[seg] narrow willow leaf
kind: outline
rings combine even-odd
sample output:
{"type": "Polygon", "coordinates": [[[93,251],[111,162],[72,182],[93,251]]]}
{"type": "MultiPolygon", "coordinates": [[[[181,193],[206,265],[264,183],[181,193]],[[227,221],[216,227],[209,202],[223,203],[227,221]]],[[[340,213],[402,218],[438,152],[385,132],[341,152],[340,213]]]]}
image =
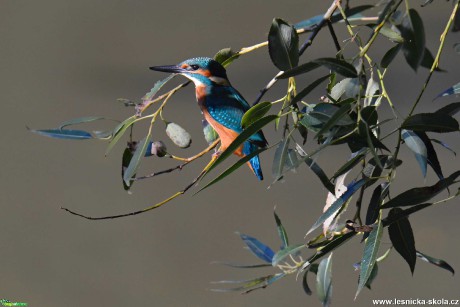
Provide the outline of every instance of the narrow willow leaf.
{"type": "Polygon", "coordinates": [[[435,100],[441,97],[444,97],[460,93],[460,83],[458,83],[454,85],[445,90],[436,96],[433,100],[435,100]]]}
{"type": "MultiPolygon", "coordinates": [[[[383,187],[381,187],[385,184],[381,184],[376,187],[373,192],[369,204],[366,215],[365,224],[366,225],[373,225],[377,220],[378,219],[380,206],[384,198],[386,193],[382,196],[383,187]]],[[[367,239],[370,233],[366,232],[365,232],[361,241],[362,242],[367,239]]]]}
{"type": "Polygon", "coordinates": [[[403,52],[407,62],[412,68],[416,71],[422,61],[425,49],[425,34],[422,20],[416,10],[412,9],[409,9],[408,15],[405,16],[402,23],[399,28],[404,39],[403,48],[403,52]]]}
{"type": "Polygon", "coordinates": [[[110,152],[111,150],[123,135],[130,126],[136,121],[137,117],[134,115],[126,119],[116,127],[112,133],[112,138],[106,150],[105,155],[107,156],[110,152]]]}
{"type": "Polygon", "coordinates": [[[392,41],[396,43],[403,43],[404,41],[404,39],[399,32],[394,30],[391,28],[387,26],[384,26],[380,28],[379,34],[380,34],[386,37],[392,41]]]}
{"type": "Polygon", "coordinates": [[[121,171],[123,187],[125,191],[128,191],[132,185],[134,181],[135,180],[130,180],[129,184],[128,186],[124,180],[124,175],[130,163],[133,156],[133,154],[132,149],[128,147],[124,150],[122,158],[122,173],[121,171]]]}
{"type": "Polygon", "coordinates": [[[449,186],[453,184],[460,175],[460,170],[452,174],[448,177],[444,179],[440,180],[435,184],[431,186],[425,187],[419,187],[410,189],[400,194],[393,198],[389,201],[387,203],[383,204],[381,208],[389,208],[405,206],[410,206],[419,204],[427,201],[437,195],[449,186]]]}
{"type": "Polygon", "coordinates": [[[72,125],[78,124],[91,122],[105,119],[104,117],[93,116],[89,116],[87,117],[82,117],[69,120],[62,123],[61,124],[59,128],[60,129],[62,130],[65,127],[72,125]]]}
{"type": "Polygon", "coordinates": [[[272,23],[268,37],[268,46],[270,58],[275,66],[282,71],[290,69],[298,65],[299,57],[299,40],[295,28],[280,18],[275,18],[272,23]]]}
{"type": "Polygon", "coordinates": [[[356,78],[358,75],[356,70],[354,66],[347,62],[346,61],[334,58],[322,58],[312,61],[315,63],[326,67],[333,71],[334,71],[343,76],[349,78],[356,78]]]}
{"type": "Polygon", "coordinates": [[[244,234],[241,234],[237,233],[246,244],[249,248],[252,253],[262,260],[268,263],[272,263],[272,260],[275,254],[272,249],[255,238],[252,237],[244,234]]]}
{"type": "Polygon", "coordinates": [[[435,139],[431,139],[431,141],[441,145],[443,147],[453,153],[455,157],[457,155],[455,151],[447,144],[439,140],[435,139]]]}
{"type": "MultiPolygon", "coordinates": [[[[409,266],[412,274],[414,273],[415,266],[416,262],[416,255],[415,242],[413,233],[412,228],[409,221],[407,217],[405,217],[394,223],[388,226],[388,230],[390,239],[394,247],[399,254],[405,259],[409,266]]],[[[399,208],[394,208],[389,211],[388,217],[390,217],[395,214],[401,213],[403,210],[399,208]]]]}
{"type": "Polygon", "coordinates": [[[231,64],[239,55],[230,48],[226,48],[219,50],[214,56],[214,60],[221,64],[225,67],[231,64]]]}
{"type": "Polygon", "coordinates": [[[386,52],[380,63],[380,66],[383,68],[388,68],[388,67],[402,48],[402,44],[397,44],[386,52]]]}
{"type": "MultiPolygon", "coordinates": [[[[341,108],[337,105],[332,104],[328,103],[320,103],[315,105],[312,110],[308,114],[312,117],[316,119],[324,124],[328,123],[341,108]]],[[[333,124],[339,126],[346,126],[354,124],[356,122],[347,114],[343,112],[345,109],[338,114],[338,118],[334,119],[333,124]]],[[[344,105],[350,105],[349,103],[344,105]]]]}
{"type": "Polygon", "coordinates": [[[352,154],[349,160],[338,169],[331,179],[334,179],[342,175],[347,172],[353,168],[364,159],[368,152],[368,148],[363,148],[358,151],[352,154]]]}
{"type": "Polygon", "coordinates": [[[310,84],[305,88],[298,93],[291,101],[291,105],[292,105],[300,101],[318,86],[330,77],[330,75],[326,75],[316,80],[310,84]]]}
{"type": "Polygon", "coordinates": [[[253,106],[247,111],[245,113],[242,118],[241,123],[241,125],[244,129],[248,126],[261,118],[271,109],[272,103],[268,101],[264,101],[253,106]]]}
{"type": "Polygon", "coordinates": [[[308,259],[307,260],[301,268],[301,271],[303,271],[311,265],[315,261],[323,257],[346,242],[357,234],[357,232],[348,232],[348,233],[341,235],[334,236],[334,238],[327,244],[322,247],[318,248],[318,250],[313,256],[308,259]]]}
{"type": "Polygon", "coordinates": [[[157,93],[163,86],[164,85],[173,78],[175,77],[175,74],[172,74],[170,75],[164,79],[160,80],[155,83],[153,88],[151,88],[151,90],[142,97],[142,100],[145,102],[151,101],[153,98],[157,93]]]}
{"type": "Polygon", "coordinates": [[[298,167],[299,167],[301,163],[295,150],[290,148],[289,147],[287,154],[285,163],[285,167],[290,170],[294,172],[295,172],[298,167]]]}
{"type": "Polygon", "coordinates": [[[409,216],[414,213],[424,209],[434,204],[432,203],[427,203],[423,204],[415,205],[407,209],[395,213],[390,217],[388,216],[384,219],[382,221],[383,226],[385,227],[390,225],[409,216]]]}
{"type": "Polygon", "coordinates": [[[235,171],[255,156],[271,148],[271,147],[267,148],[262,148],[255,151],[248,155],[247,155],[240,159],[235,163],[220,174],[195,193],[196,194],[213,185],[226,177],[235,171]]]}
{"type": "Polygon", "coordinates": [[[405,143],[414,154],[419,165],[422,171],[423,176],[426,177],[427,167],[427,161],[428,151],[422,139],[413,131],[403,129],[401,132],[402,137],[405,143]]]}
{"type": "Polygon", "coordinates": [[[309,234],[317,228],[324,223],[325,220],[337,212],[345,203],[345,202],[349,200],[353,194],[359,190],[367,181],[367,179],[362,179],[352,184],[351,184],[347,187],[347,191],[344,193],[329,207],[327,211],[322,214],[310,229],[307,233],[307,235],[309,234]]]}
{"type": "Polygon", "coordinates": [[[228,266],[234,268],[252,268],[271,267],[271,264],[243,264],[230,262],[222,261],[213,261],[212,264],[218,264],[228,266]]]}
{"type": "Polygon", "coordinates": [[[137,171],[140,165],[141,158],[144,157],[146,150],[150,140],[150,131],[149,134],[137,144],[137,147],[130,162],[128,167],[124,173],[123,178],[124,181],[127,186],[130,186],[130,181],[131,183],[132,178],[137,171]]]}
{"type": "Polygon", "coordinates": [[[314,62],[307,62],[284,72],[284,73],[277,77],[277,79],[284,79],[302,74],[309,72],[321,66],[321,65],[314,62]]]}
{"type": "Polygon", "coordinates": [[[272,260],[272,266],[276,266],[287,257],[290,255],[296,254],[297,253],[306,247],[304,244],[300,244],[296,245],[288,246],[287,247],[278,251],[274,256],[272,260]]]}
{"type": "Polygon", "coordinates": [[[224,152],[222,152],[216,160],[210,167],[207,172],[208,173],[216,167],[232,154],[236,150],[248,139],[254,134],[261,130],[265,126],[273,121],[279,117],[275,115],[268,115],[258,120],[249,126],[241,133],[239,135],[229,146],[224,152]]]}
{"type": "Polygon", "coordinates": [[[276,211],[274,211],[274,216],[277,227],[278,234],[282,243],[281,248],[281,249],[285,249],[289,244],[288,236],[286,231],[279,217],[276,213],[276,211]]]}
{"type": "Polygon", "coordinates": [[[378,273],[378,265],[376,262],[367,281],[365,285],[368,289],[371,289],[371,285],[372,283],[375,279],[378,273]]]}
{"type": "Polygon", "coordinates": [[[345,78],[339,82],[331,89],[330,96],[332,98],[335,100],[339,100],[343,95],[346,98],[354,98],[359,94],[360,88],[359,80],[356,78],[345,78]]]}
{"type": "Polygon", "coordinates": [[[336,126],[339,122],[339,121],[354,122],[351,118],[348,113],[351,111],[351,105],[349,104],[343,104],[338,110],[334,112],[334,113],[318,132],[315,137],[317,139],[321,137],[324,133],[329,131],[332,127],[336,126]]]}
{"type": "Polygon", "coordinates": [[[454,118],[449,115],[445,113],[436,112],[434,113],[421,113],[413,115],[406,119],[401,126],[401,128],[409,130],[424,131],[428,131],[441,133],[450,132],[454,132],[459,130],[459,124],[454,118]]]}
{"type": "MultiPolygon", "coordinates": [[[[337,178],[335,181],[335,186],[334,193],[329,192],[327,196],[325,205],[323,208],[323,212],[326,212],[330,207],[342,194],[346,192],[347,188],[344,184],[345,179],[348,173],[345,173],[337,178]]],[[[332,215],[324,221],[323,226],[323,233],[326,238],[328,233],[333,231],[337,225],[334,221],[338,220],[340,214],[345,207],[342,207],[336,214],[332,215]]]]}
{"type": "Polygon", "coordinates": [[[364,105],[365,107],[370,106],[379,105],[379,98],[375,98],[374,95],[378,94],[380,89],[380,87],[379,83],[375,81],[372,77],[370,77],[367,85],[365,94],[366,98],[364,100],[364,105]]]}
{"type": "Polygon", "coordinates": [[[321,261],[318,267],[316,284],[317,292],[318,297],[324,307],[330,306],[331,299],[332,295],[332,253],[330,253],[329,256],[321,261]]]}
{"type": "Polygon", "coordinates": [[[307,278],[308,272],[311,270],[306,270],[303,276],[302,285],[304,290],[307,295],[311,296],[312,294],[312,292],[308,284],[308,280],[307,278]]]}
{"type": "Polygon", "coordinates": [[[77,130],[57,129],[52,129],[36,130],[27,128],[29,131],[40,135],[52,138],[62,139],[75,140],[79,140],[90,139],[93,137],[92,136],[89,132],[81,130],[77,130]]]}
{"type": "Polygon", "coordinates": [[[440,113],[447,114],[451,116],[453,116],[458,112],[460,111],[460,102],[455,102],[457,103],[452,103],[441,108],[434,113],[440,113]]]}
{"type": "Polygon", "coordinates": [[[358,288],[355,297],[356,298],[367,283],[368,280],[376,263],[377,256],[380,245],[383,232],[383,226],[380,220],[376,226],[372,231],[366,241],[364,249],[363,256],[361,262],[361,266],[359,280],[358,288]]]}
{"type": "Polygon", "coordinates": [[[429,165],[430,165],[437,175],[439,179],[443,179],[444,177],[441,167],[441,165],[438,159],[437,154],[429,138],[426,134],[426,133],[419,131],[414,131],[417,135],[423,142],[427,150],[427,161],[429,165]]]}
{"type": "Polygon", "coordinates": [[[444,260],[435,258],[427,255],[419,251],[416,251],[416,255],[422,260],[435,265],[439,267],[449,271],[450,272],[454,275],[455,273],[454,269],[446,262],[444,260]]]}
{"type": "Polygon", "coordinates": [[[289,138],[285,138],[287,139],[282,140],[275,151],[274,158],[272,165],[272,176],[275,182],[281,179],[285,165],[289,144],[289,138]]]}
{"type": "Polygon", "coordinates": [[[279,279],[285,275],[284,273],[277,273],[279,274],[265,276],[257,278],[251,280],[229,281],[223,280],[225,281],[212,282],[215,284],[236,284],[238,283],[243,284],[239,287],[224,289],[211,289],[212,291],[219,292],[225,292],[246,291],[250,289],[262,288],[267,286],[279,279]]]}
{"type": "Polygon", "coordinates": [[[322,169],[312,158],[308,157],[304,150],[303,151],[302,147],[297,144],[296,146],[296,150],[302,158],[302,159],[307,165],[317,176],[320,180],[323,185],[329,192],[334,193],[335,193],[335,187],[331,182],[328,177],[324,172],[322,169]]]}

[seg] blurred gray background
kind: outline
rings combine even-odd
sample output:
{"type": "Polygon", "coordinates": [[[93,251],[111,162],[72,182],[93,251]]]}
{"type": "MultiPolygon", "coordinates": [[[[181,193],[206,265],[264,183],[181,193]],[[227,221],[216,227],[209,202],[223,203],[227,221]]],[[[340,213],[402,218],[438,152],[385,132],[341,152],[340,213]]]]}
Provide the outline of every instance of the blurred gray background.
{"type": "MultiPolygon", "coordinates": [[[[247,295],[211,292],[211,281],[226,279],[246,279],[272,273],[276,270],[238,270],[211,264],[215,259],[247,263],[257,262],[234,232],[239,231],[256,237],[277,249],[279,245],[272,213],[275,205],[293,243],[304,243],[304,234],[321,212],[327,193],[312,172],[305,167],[268,189],[273,151],[262,154],[262,164],[267,180],[259,183],[245,166],[223,182],[195,196],[189,193],[158,210],[137,216],[109,221],[89,221],[70,215],[59,209],[63,206],[93,216],[123,213],[149,206],[185,186],[207,162],[209,156],[182,171],[134,184],[132,196],[123,190],[120,175],[121,156],[125,140],[107,157],[103,157],[107,143],[99,141],[63,141],[40,137],[27,131],[26,126],[39,129],[56,127],[65,120],[82,116],[99,115],[122,120],[133,112],[115,101],[119,97],[139,99],[164,75],[147,70],[152,65],[174,64],[193,56],[210,56],[223,47],[239,49],[265,40],[273,17],[281,17],[293,23],[324,12],[331,1],[208,1],[50,1],[0,0],[0,96],[2,117],[0,219],[0,298],[36,306],[318,306],[318,298],[304,295],[300,281],[290,276],[265,289],[247,295]]],[[[351,265],[361,259],[363,245],[356,239],[347,246],[336,251],[333,260],[333,305],[371,306],[375,298],[433,298],[460,299],[459,277],[421,261],[417,261],[414,277],[403,259],[395,252],[382,264],[372,290],[365,289],[354,302],[358,274],[351,265]]],[[[418,250],[447,261],[456,269],[460,269],[460,252],[458,237],[458,200],[417,213],[411,219],[418,250]]],[[[242,58],[229,67],[228,75],[234,85],[250,102],[277,71],[270,62],[267,50],[262,49],[242,58]]],[[[183,157],[198,152],[205,146],[201,131],[201,116],[191,86],[174,97],[165,110],[165,116],[189,130],[194,137],[191,149],[181,150],[168,143],[173,152],[183,157]]],[[[428,71],[422,68],[415,74],[399,54],[386,80],[389,94],[404,115],[419,91],[428,71]]],[[[452,50],[452,45],[460,40],[459,33],[449,33],[441,64],[449,73],[435,74],[418,111],[431,110],[431,99],[440,91],[458,82],[459,55],[452,50]]],[[[435,54],[441,32],[453,6],[451,2],[437,1],[425,8],[420,8],[421,1],[409,1],[424,17],[428,48],[435,54]]],[[[398,186],[393,187],[393,195],[407,188],[406,182],[416,186],[432,185],[436,180],[431,169],[424,180],[412,155],[404,146],[401,154],[406,162],[398,172],[398,186]]],[[[332,147],[317,160],[329,175],[348,158],[348,148],[332,147]]],[[[328,32],[323,30],[301,61],[334,55],[328,32]]],[[[459,168],[458,160],[446,150],[436,147],[446,176],[459,168]]],[[[163,169],[175,163],[151,157],[143,161],[141,174],[163,169]]],[[[393,44],[380,37],[370,53],[379,60],[393,44]]],[[[459,134],[438,136],[460,151],[459,134]]],[[[326,71],[319,71],[298,81],[299,90],[326,71]]],[[[266,99],[280,98],[286,85],[280,82],[266,99]]],[[[99,122],[85,128],[99,130],[113,127],[113,122],[99,122]]],[[[279,138],[271,126],[264,131],[272,144],[279,138]]],[[[160,124],[154,132],[154,139],[167,139],[160,124]]],[[[385,230],[381,254],[391,245],[385,230]]],[[[459,97],[434,101],[438,108],[459,97]]],[[[341,42],[349,37],[336,25],[341,42]]],[[[138,128],[135,135],[139,138],[146,132],[138,128]]],[[[385,143],[392,149],[396,143],[394,139],[385,143]]],[[[305,148],[315,148],[311,138],[305,148]]],[[[378,14],[375,10],[366,13],[369,17],[378,14]]],[[[311,97],[320,97],[319,89],[311,97]]]]}

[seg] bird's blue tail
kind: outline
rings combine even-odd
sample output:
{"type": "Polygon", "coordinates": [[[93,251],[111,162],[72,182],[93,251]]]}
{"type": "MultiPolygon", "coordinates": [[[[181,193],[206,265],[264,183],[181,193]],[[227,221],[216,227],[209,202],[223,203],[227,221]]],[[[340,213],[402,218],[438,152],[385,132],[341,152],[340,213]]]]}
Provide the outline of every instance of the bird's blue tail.
{"type": "MultiPolygon", "coordinates": [[[[258,155],[257,155],[250,159],[248,163],[256,176],[257,176],[259,180],[263,180],[263,175],[260,163],[260,160],[258,155]]],[[[258,149],[259,148],[255,145],[249,142],[245,142],[243,148],[243,153],[244,155],[248,155],[258,149]]]]}

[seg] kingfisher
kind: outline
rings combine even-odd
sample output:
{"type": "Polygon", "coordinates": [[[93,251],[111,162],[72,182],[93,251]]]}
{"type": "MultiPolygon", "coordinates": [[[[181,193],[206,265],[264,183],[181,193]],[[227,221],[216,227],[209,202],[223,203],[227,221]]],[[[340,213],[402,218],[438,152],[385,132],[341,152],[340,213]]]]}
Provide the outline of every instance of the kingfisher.
{"type": "MultiPolygon", "coordinates": [[[[195,86],[196,97],[198,104],[205,119],[213,128],[219,136],[221,145],[216,155],[224,151],[238,136],[243,131],[242,122],[243,114],[251,107],[243,97],[229,82],[225,68],[218,62],[213,59],[205,57],[198,57],[185,60],[177,65],[157,66],[150,67],[151,70],[179,74],[187,78],[193,82],[195,86]]],[[[254,134],[233,153],[240,157],[243,157],[252,153],[260,148],[265,148],[268,143],[261,130],[254,134]]],[[[263,176],[259,156],[257,155],[246,162],[259,180],[263,180],[263,176]]]]}

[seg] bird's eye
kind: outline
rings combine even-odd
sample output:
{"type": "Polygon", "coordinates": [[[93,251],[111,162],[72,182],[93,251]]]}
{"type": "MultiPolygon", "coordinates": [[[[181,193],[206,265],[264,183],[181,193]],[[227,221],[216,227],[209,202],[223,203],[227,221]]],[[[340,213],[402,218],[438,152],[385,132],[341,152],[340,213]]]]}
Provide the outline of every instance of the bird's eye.
{"type": "Polygon", "coordinates": [[[199,66],[197,65],[190,65],[190,67],[194,70],[200,69],[199,68],[199,66]]]}

